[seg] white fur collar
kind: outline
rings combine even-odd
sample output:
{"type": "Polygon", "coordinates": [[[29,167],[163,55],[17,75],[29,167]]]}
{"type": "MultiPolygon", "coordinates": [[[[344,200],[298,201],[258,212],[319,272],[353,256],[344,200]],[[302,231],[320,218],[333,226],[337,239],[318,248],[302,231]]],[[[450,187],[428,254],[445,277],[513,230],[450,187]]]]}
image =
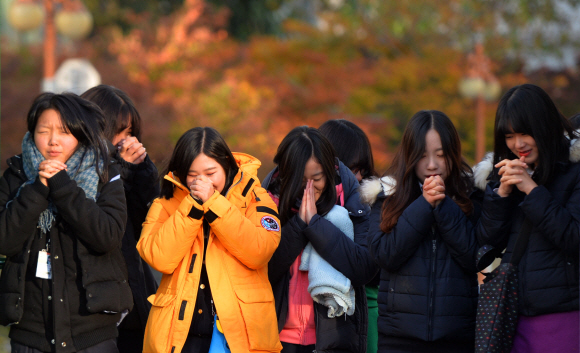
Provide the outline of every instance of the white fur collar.
{"type": "MultiPolygon", "coordinates": [[[[493,160],[494,156],[493,152],[488,152],[485,156],[482,161],[477,164],[473,167],[473,173],[475,186],[481,190],[485,190],[487,183],[487,178],[493,169],[493,160]]],[[[571,142],[569,157],[570,162],[577,163],[575,162],[580,162],[580,139],[572,139],[571,142]]]]}
{"type": "Polygon", "coordinates": [[[381,191],[386,195],[391,195],[395,191],[395,187],[396,183],[395,179],[389,176],[386,176],[381,178],[373,177],[363,180],[359,188],[359,192],[360,196],[362,202],[367,204],[372,205],[376,202],[376,198],[381,191]]]}

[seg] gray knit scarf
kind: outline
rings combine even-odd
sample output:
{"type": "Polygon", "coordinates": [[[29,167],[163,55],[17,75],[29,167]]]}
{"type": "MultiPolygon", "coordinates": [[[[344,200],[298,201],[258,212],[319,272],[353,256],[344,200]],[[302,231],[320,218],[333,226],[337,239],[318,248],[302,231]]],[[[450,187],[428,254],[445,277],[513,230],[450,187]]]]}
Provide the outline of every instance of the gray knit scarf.
{"type": "MultiPolygon", "coordinates": [[[[99,181],[99,177],[96,170],[96,156],[95,149],[79,145],[76,151],[66,162],[68,175],[72,180],[76,181],[77,185],[83,189],[87,197],[93,200],[96,200],[97,189],[99,181]]],[[[22,144],[22,152],[23,168],[28,180],[20,187],[16,196],[17,197],[24,186],[33,183],[38,175],[38,168],[40,163],[45,160],[35,144],[31,133],[27,132],[24,137],[22,144]]],[[[43,233],[48,233],[50,230],[54,221],[57,210],[53,202],[49,199],[49,207],[41,213],[38,224],[43,233]]],[[[102,170],[103,160],[99,160],[99,169],[102,170]]]]}

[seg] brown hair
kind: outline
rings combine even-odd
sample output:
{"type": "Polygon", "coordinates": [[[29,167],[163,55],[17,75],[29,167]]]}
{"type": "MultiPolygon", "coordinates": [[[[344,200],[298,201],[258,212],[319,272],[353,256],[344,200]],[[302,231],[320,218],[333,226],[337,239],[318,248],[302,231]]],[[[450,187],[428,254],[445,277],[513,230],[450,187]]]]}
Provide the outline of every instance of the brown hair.
{"type": "Polygon", "coordinates": [[[420,182],[415,173],[415,167],[425,151],[425,136],[433,128],[440,136],[444,154],[446,158],[446,165],[449,174],[445,181],[446,194],[452,198],[460,207],[464,213],[469,214],[473,208],[469,195],[472,188],[472,171],[461,155],[461,146],[458,134],[452,122],[444,113],[434,110],[424,110],[416,113],[409,121],[404,132],[403,137],[391,166],[385,174],[392,177],[397,181],[394,193],[384,201],[382,210],[381,225],[381,230],[386,233],[391,231],[397,223],[398,219],[407,207],[421,195],[420,182]]]}

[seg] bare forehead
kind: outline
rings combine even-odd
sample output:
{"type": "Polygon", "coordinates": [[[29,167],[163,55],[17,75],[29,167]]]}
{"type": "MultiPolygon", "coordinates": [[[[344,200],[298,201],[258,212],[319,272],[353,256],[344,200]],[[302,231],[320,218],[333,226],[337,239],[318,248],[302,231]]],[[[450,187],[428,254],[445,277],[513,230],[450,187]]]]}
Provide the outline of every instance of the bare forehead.
{"type": "Polygon", "coordinates": [[[442,144],[441,139],[439,134],[436,130],[432,129],[427,132],[427,133],[425,137],[425,149],[428,150],[441,150],[442,148],[442,144]]]}
{"type": "Polygon", "coordinates": [[[306,164],[305,167],[304,173],[304,177],[308,178],[318,176],[323,174],[323,170],[322,166],[318,161],[313,158],[310,158],[306,164]]]}
{"type": "Polygon", "coordinates": [[[190,166],[189,171],[191,173],[199,173],[211,171],[216,170],[221,167],[218,162],[214,159],[209,157],[202,153],[201,152],[194,160],[190,166]]]}

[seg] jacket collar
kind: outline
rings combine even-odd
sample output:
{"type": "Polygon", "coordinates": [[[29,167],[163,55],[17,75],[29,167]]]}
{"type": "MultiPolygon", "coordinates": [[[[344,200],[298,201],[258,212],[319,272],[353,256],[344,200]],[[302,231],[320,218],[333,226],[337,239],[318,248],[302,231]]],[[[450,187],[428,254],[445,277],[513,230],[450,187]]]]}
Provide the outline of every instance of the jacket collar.
{"type": "MultiPolygon", "coordinates": [[[[233,155],[239,168],[237,173],[230,188],[231,189],[243,179],[249,178],[253,178],[257,181],[257,172],[260,166],[261,166],[261,162],[256,158],[248,154],[233,152],[233,155]]],[[[165,174],[164,179],[170,181],[180,189],[188,193],[190,192],[188,188],[181,182],[177,176],[175,176],[171,171],[166,175],[165,174]]]]}
{"type": "Polygon", "coordinates": [[[356,178],[347,166],[343,164],[340,160],[336,159],[336,162],[338,166],[338,171],[342,185],[343,190],[344,194],[344,198],[345,202],[344,207],[348,210],[351,215],[358,216],[362,215],[365,211],[367,209],[366,204],[363,203],[359,195],[354,197],[360,186],[356,178]]]}

